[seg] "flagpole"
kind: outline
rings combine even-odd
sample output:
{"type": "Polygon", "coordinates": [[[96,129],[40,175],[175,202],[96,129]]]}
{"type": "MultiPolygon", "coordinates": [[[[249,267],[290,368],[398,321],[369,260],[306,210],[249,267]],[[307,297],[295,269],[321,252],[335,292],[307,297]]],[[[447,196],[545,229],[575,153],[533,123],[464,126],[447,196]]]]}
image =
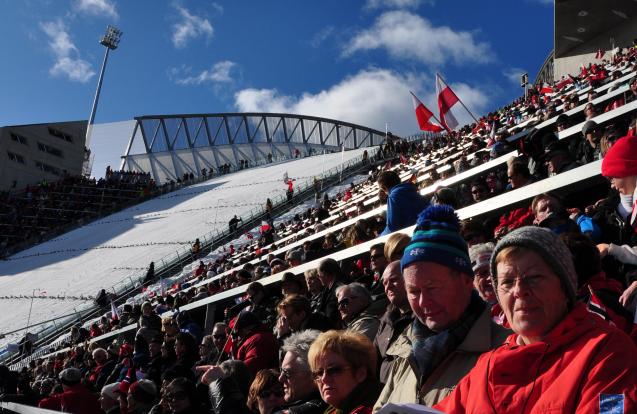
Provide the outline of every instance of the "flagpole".
{"type": "MultiPolygon", "coordinates": [[[[431,116],[438,124],[442,126],[442,122],[436,117],[434,113],[429,110],[429,113],[430,111],[432,115],[431,116]]],[[[420,102],[421,102],[415,94],[411,91],[410,90],[410,94],[420,102]]]]}
{"type": "MultiPolygon", "coordinates": [[[[478,121],[471,111],[469,110],[457,94],[456,95],[458,98],[458,100],[463,107],[470,115],[474,120],[477,124],[478,122],[478,121]]],[[[437,75],[442,81],[445,85],[445,86],[449,87],[449,86],[444,79],[438,72],[437,75]]]]}

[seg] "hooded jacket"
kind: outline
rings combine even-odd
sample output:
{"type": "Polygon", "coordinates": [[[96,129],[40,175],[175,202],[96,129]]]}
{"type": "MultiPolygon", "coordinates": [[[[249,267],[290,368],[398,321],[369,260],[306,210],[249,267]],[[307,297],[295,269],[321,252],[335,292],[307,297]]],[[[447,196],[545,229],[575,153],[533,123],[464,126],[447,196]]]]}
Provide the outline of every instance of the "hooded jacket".
{"type": "Polygon", "coordinates": [[[452,394],[434,407],[449,414],[458,413],[567,413],[628,413],[637,412],[637,361],[634,357],[637,350],[629,337],[591,314],[581,302],[541,341],[521,347],[517,342],[519,335],[515,334],[509,336],[505,344],[482,356],[472,370],[458,385],[452,394]]]}
{"type": "Polygon", "coordinates": [[[409,226],[415,224],[419,213],[428,206],[427,201],[420,195],[416,186],[410,183],[402,183],[391,188],[387,200],[386,226],[381,235],[385,235],[409,226]]]}

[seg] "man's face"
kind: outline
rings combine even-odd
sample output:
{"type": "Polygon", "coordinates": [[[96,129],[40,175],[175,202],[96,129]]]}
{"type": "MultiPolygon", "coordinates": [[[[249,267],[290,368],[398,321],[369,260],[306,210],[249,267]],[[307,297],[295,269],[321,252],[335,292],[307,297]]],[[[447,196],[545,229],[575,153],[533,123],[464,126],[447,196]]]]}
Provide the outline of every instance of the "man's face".
{"type": "Polygon", "coordinates": [[[512,188],[515,189],[522,187],[525,183],[524,179],[521,175],[514,172],[513,168],[509,167],[507,171],[507,176],[512,188]]]}
{"type": "Polygon", "coordinates": [[[547,157],[546,164],[547,164],[547,168],[549,175],[553,175],[557,174],[568,159],[568,155],[560,151],[554,153],[547,157]]]}
{"type": "Polygon", "coordinates": [[[385,270],[382,280],[385,292],[390,303],[395,306],[401,308],[407,304],[407,297],[403,277],[400,271],[400,261],[396,261],[389,264],[385,270]]]}
{"type": "Polygon", "coordinates": [[[471,193],[474,201],[477,202],[483,201],[485,199],[486,189],[485,187],[481,186],[472,186],[471,189],[471,193]]]}
{"type": "Polygon", "coordinates": [[[361,313],[365,308],[366,304],[363,298],[352,293],[350,289],[347,288],[343,289],[337,294],[338,308],[341,318],[345,322],[349,322],[361,313]]]}
{"type": "Polygon", "coordinates": [[[553,202],[547,198],[539,200],[537,204],[534,213],[535,217],[534,224],[538,224],[547,218],[553,213],[555,212],[555,206],[553,202]]]}
{"type": "Polygon", "coordinates": [[[414,313],[422,323],[435,332],[439,332],[447,328],[458,320],[468,306],[473,285],[473,280],[464,274],[460,274],[443,265],[431,262],[416,262],[404,269],[403,274],[408,301],[414,313]]]}
{"type": "Polygon", "coordinates": [[[291,352],[286,352],[281,364],[281,373],[279,376],[279,380],[283,386],[284,392],[284,398],[287,403],[291,403],[297,401],[306,399],[317,390],[317,386],[313,380],[311,372],[309,368],[300,362],[295,354],[291,352]]]}
{"type": "Polygon", "coordinates": [[[386,258],[385,258],[383,249],[375,248],[370,251],[370,258],[371,262],[370,266],[371,270],[377,272],[382,273],[387,265],[388,264],[386,258]]]}
{"type": "Polygon", "coordinates": [[[223,349],[225,345],[227,338],[227,334],[223,328],[218,326],[214,328],[212,333],[213,337],[213,342],[216,348],[219,350],[223,349]]]}

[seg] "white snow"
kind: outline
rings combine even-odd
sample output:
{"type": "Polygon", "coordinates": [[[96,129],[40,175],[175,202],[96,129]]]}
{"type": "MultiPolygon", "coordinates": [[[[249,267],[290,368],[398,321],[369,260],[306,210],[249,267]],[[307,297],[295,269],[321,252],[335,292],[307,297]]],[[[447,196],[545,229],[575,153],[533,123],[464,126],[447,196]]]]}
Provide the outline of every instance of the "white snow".
{"type": "MultiPolygon", "coordinates": [[[[133,269],[146,268],[151,260],[156,262],[156,270],[167,257],[174,257],[177,251],[184,254],[197,237],[202,238],[215,230],[222,231],[227,229],[227,222],[235,214],[244,216],[254,209],[264,206],[266,198],[284,197],[288,186],[282,181],[285,172],[293,179],[295,188],[312,183],[312,178],[341,165],[342,153],[334,153],[256,168],[215,178],[137,205],[19,253],[0,263],[0,296],[24,295],[15,299],[0,298],[0,334],[26,327],[33,291],[37,288],[47,296],[93,296],[102,288],[109,290],[114,284],[131,283],[129,276],[142,277],[146,271],[133,269]]],[[[36,298],[33,303],[30,325],[92,306],[92,300],[36,298]]],[[[21,331],[0,340],[0,354],[8,343],[16,343],[25,333],[21,331]]],[[[363,154],[362,149],[344,152],[345,162],[363,154]]],[[[29,331],[39,332],[42,326],[29,331]]],[[[35,296],[42,294],[35,290],[35,296]]]]}

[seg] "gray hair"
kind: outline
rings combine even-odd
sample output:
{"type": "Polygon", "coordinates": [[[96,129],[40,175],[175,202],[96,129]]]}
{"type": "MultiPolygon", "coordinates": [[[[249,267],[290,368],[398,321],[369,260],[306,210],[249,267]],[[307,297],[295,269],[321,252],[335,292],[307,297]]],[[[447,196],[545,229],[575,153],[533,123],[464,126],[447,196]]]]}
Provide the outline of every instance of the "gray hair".
{"type": "Polygon", "coordinates": [[[317,330],[309,329],[291,334],[288,338],[285,339],[281,349],[285,353],[290,352],[294,354],[299,362],[305,367],[309,369],[308,356],[308,352],[311,345],[314,342],[321,332],[317,330]]]}
{"type": "Polygon", "coordinates": [[[100,354],[106,359],[108,358],[108,354],[106,350],[103,348],[97,348],[93,350],[92,353],[93,359],[96,355],[100,354]]]}
{"type": "Polygon", "coordinates": [[[351,291],[355,295],[363,298],[366,300],[367,304],[371,303],[373,299],[371,294],[367,288],[363,284],[356,282],[354,282],[349,284],[340,286],[335,290],[335,294],[338,296],[343,290],[347,289],[351,291]]]}

